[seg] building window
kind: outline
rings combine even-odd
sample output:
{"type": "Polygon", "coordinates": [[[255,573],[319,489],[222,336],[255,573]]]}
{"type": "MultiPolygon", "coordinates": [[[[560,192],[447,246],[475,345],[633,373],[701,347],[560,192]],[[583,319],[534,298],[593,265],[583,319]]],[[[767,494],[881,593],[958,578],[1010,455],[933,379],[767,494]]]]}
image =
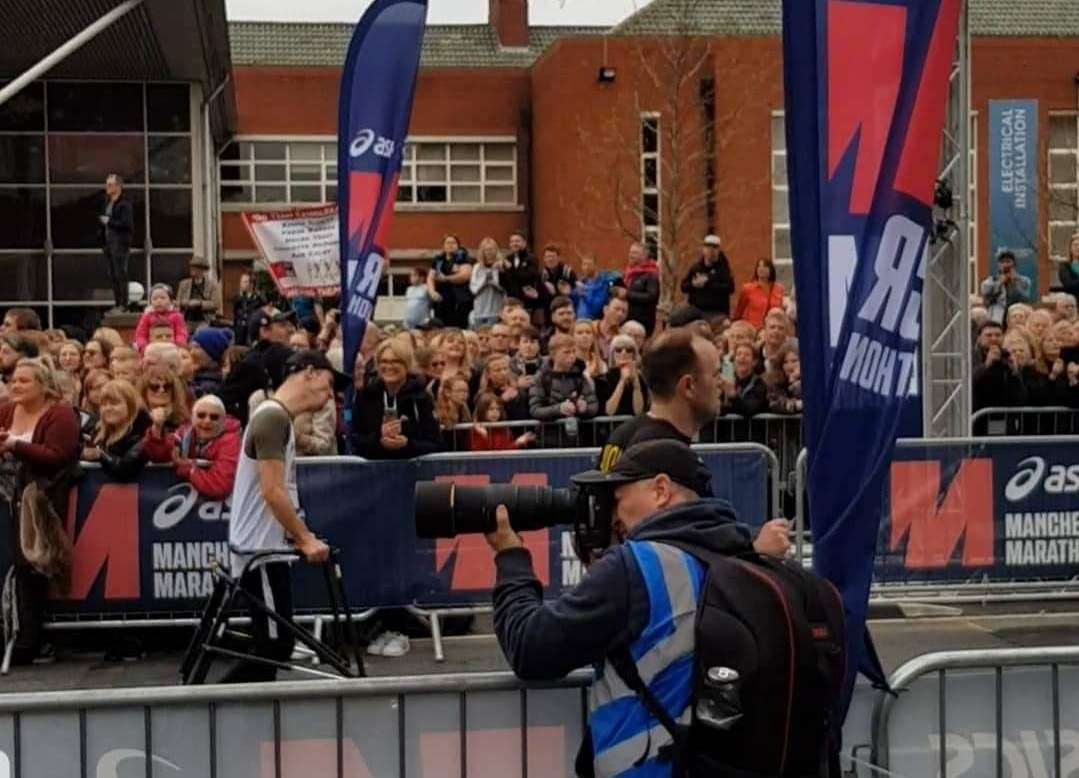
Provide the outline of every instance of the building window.
{"type": "Polygon", "coordinates": [[[1048,233],[1050,257],[1068,258],[1070,236],[1079,230],[1079,124],[1079,116],[1075,113],[1050,114],[1049,121],[1048,162],[1048,233]]]}
{"type": "Polygon", "coordinates": [[[778,111],[772,114],[771,170],[772,196],[771,202],[772,218],[772,259],[776,267],[777,278],[788,290],[793,287],[793,254],[792,250],[787,169],[787,162],[784,112],[778,111]]]}
{"type": "MultiPolygon", "coordinates": [[[[487,206],[517,206],[517,163],[516,142],[512,139],[437,139],[413,138],[405,146],[397,198],[398,205],[418,208],[448,206],[482,207],[487,206]]],[[[278,207],[332,203],[337,201],[337,147],[335,138],[279,139],[240,138],[226,146],[220,157],[222,203],[228,204],[278,207]]]]}
{"type": "Polygon", "coordinates": [[[659,258],[662,232],[661,217],[661,188],[662,184],[661,157],[661,119],[658,113],[642,113],[640,125],[640,153],[641,197],[640,208],[643,240],[652,257],[659,258]]]}
{"type": "Polygon", "coordinates": [[[0,108],[0,208],[6,216],[0,236],[0,309],[17,304],[34,307],[50,325],[81,324],[88,307],[110,308],[113,294],[102,254],[98,215],[104,207],[104,180],[109,173],[119,173],[125,180],[125,197],[133,204],[135,228],[129,265],[130,280],[146,285],[157,282],[176,284],[186,273],[194,244],[195,224],[194,207],[191,96],[188,84],[50,81],[33,83],[0,108]]]}
{"type": "MultiPolygon", "coordinates": [[[[772,184],[772,257],[777,269],[777,276],[789,290],[793,282],[793,255],[790,224],[789,191],[785,129],[785,115],[783,111],[774,111],[772,121],[771,178],[772,184]]],[[[977,167],[978,160],[977,147],[977,111],[972,111],[970,116],[969,187],[967,204],[970,220],[969,255],[972,277],[972,289],[976,287],[977,249],[977,167]]]]}

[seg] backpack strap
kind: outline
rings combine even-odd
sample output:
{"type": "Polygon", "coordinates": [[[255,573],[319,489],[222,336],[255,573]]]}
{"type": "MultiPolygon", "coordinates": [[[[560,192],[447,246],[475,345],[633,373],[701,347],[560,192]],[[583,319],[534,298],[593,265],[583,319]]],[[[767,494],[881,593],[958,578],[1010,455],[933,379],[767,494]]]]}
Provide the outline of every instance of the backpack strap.
{"type": "MultiPolygon", "coordinates": [[[[607,661],[610,666],[622,680],[636,695],[645,708],[671,734],[672,744],[661,748],[659,752],[660,756],[669,756],[674,767],[672,776],[685,776],[686,760],[688,749],[688,728],[677,723],[647,687],[640,675],[627,646],[608,655],[607,661]]],[[[647,750],[634,766],[640,766],[648,754],[647,750]]]]}

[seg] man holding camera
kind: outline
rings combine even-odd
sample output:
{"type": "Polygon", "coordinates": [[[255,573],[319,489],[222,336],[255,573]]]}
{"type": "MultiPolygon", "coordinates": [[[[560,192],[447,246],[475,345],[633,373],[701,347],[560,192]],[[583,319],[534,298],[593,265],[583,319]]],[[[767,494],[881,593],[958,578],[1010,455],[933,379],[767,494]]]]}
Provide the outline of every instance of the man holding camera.
{"type": "Polygon", "coordinates": [[[1008,308],[1015,303],[1031,303],[1032,280],[1019,274],[1016,269],[1016,258],[1013,252],[1005,250],[997,257],[997,275],[981,281],[980,292],[991,320],[1003,324],[1008,308]]]}
{"type": "Polygon", "coordinates": [[[574,477],[574,484],[596,496],[595,503],[610,505],[609,529],[612,545],[593,562],[579,585],[544,604],[542,587],[533,572],[531,555],[512,528],[506,506],[496,508],[497,529],[486,538],[496,555],[497,581],[494,593],[494,623],[500,644],[516,675],[527,680],[552,680],[588,664],[600,663],[590,697],[589,734],[576,763],[579,775],[617,776],[637,768],[650,770],[647,775],[671,775],[670,734],[612,668],[611,658],[628,650],[646,687],[662,701],[671,720],[688,723],[693,686],[694,625],[705,566],[671,542],[727,556],[758,552],[783,557],[790,546],[784,528],[777,524],[766,525],[756,542],[725,501],[699,499],[709,472],[687,444],[665,438],[631,446],[608,471],[590,471],[574,477]]]}
{"type": "MultiPolygon", "coordinates": [[[[251,553],[285,548],[288,538],[307,563],[321,563],[329,557],[329,548],[308,529],[301,512],[296,475],[296,441],[293,420],[297,415],[321,409],[332,395],[335,382],[342,387],[348,379],[335,371],[323,353],[313,350],[298,351],[284,364],[285,378],[273,397],[260,405],[251,416],[243,440],[231,501],[229,544],[233,550],[232,573],[240,576],[249,557],[234,550],[251,553]]],[[[289,559],[274,558],[256,565],[242,577],[241,586],[273,611],[288,620],[293,616],[289,559]]],[[[295,637],[261,612],[251,611],[255,656],[284,663],[291,655],[295,637]]],[[[270,665],[252,661],[241,661],[224,677],[225,683],[271,681],[276,678],[276,669],[270,665]]]]}

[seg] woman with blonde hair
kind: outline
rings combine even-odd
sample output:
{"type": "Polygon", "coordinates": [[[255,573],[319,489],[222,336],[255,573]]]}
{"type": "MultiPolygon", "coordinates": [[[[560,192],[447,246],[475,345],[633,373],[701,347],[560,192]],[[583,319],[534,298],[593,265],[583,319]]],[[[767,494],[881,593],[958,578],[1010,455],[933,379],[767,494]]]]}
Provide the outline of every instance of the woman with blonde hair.
{"type": "Polygon", "coordinates": [[[8,545],[13,561],[8,573],[14,597],[16,633],[4,636],[14,641],[13,660],[18,663],[28,662],[38,655],[41,645],[41,630],[50,583],[60,592],[67,592],[71,569],[71,544],[63,528],[79,452],[79,428],[76,414],[60,400],[60,392],[49,365],[41,359],[23,358],[16,364],[10,383],[10,402],[0,406],[0,498],[7,502],[9,510],[8,545]]]}
{"type": "Polygon", "coordinates": [[[443,357],[444,362],[443,371],[443,376],[447,378],[456,373],[471,374],[472,362],[465,333],[456,328],[447,328],[442,331],[433,344],[437,354],[443,357]]]}
{"type": "Polygon", "coordinates": [[[148,413],[140,407],[139,398],[134,386],[126,380],[109,380],[102,388],[100,394],[100,416],[90,445],[83,448],[82,457],[83,461],[98,462],[107,475],[116,480],[128,482],[136,479],[149,459],[142,448],[142,440],[151,423],[148,413]]]}
{"type": "Polygon", "coordinates": [[[442,381],[435,403],[435,415],[443,430],[449,430],[459,424],[471,423],[472,419],[468,406],[469,392],[469,381],[463,374],[456,374],[442,381]]]}
{"type": "Polygon", "coordinates": [[[176,373],[162,365],[152,365],[143,372],[139,380],[138,393],[143,408],[149,413],[151,424],[144,437],[143,445],[150,462],[169,463],[172,459],[172,443],[169,439],[190,417],[186,387],[176,373]]]}
{"type": "Polygon", "coordinates": [[[607,366],[600,354],[592,321],[583,320],[575,323],[573,329],[573,336],[576,356],[585,366],[585,374],[595,381],[599,377],[605,375],[607,371],[607,366]]]}
{"type": "Polygon", "coordinates": [[[503,261],[502,254],[496,241],[490,237],[485,237],[479,244],[477,257],[478,261],[473,267],[470,282],[470,289],[473,296],[473,305],[469,320],[472,329],[495,324],[498,320],[506,295],[500,276],[503,261]]]}

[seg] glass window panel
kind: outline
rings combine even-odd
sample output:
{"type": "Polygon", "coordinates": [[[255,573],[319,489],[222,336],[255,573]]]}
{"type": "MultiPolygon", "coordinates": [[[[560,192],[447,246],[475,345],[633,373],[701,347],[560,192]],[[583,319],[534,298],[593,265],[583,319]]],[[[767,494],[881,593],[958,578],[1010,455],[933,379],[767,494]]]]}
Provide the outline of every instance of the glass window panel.
{"type": "Polygon", "coordinates": [[[792,256],[790,232],[789,228],[776,228],[774,231],[774,260],[786,259],[790,259],[792,256]]]}
{"type": "Polygon", "coordinates": [[[290,158],[293,162],[300,161],[312,161],[321,162],[322,146],[318,144],[303,142],[289,144],[289,152],[290,158]]]}
{"type": "Polygon", "coordinates": [[[291,195],[288,201],[302,203],[318,203],[322,202],[321,186],[294,186],[290,189],[291,195]]]}
{"type": "Polygon", "coordinates": [[[447,191],[445,186],[418,186],[416,190],[417,192],[417,202],[426,202],[439,203],[447,201],[447,191]]]}
{"type": "Polygon", "coordinates": [[[44,121],[44,91],[42,82],[38,81],[30,84],[5,103],[0,108],[0,131],[43,131],[45,126],[44,121]]]}
{"type": "Polygon", "coordinates": [[[643,184],[645,188],[656,188],[658,180],[658,160],[655,158],[645,158],[642,165],[643,171],[643,184]]]}
{"type": "Polygon", "coordinates": [[[221,197],[223,202],[235,203],[248,202],[253,202],[253,187],[249,186],[243,186],[227,185],[223,184],[221,188],[221,197]]]}
{"type": "Polygon", "coordinates": [[[444,144],[416,144],[416,160],[423,162],[444,161],[446,157],[446,148],[444,144]]]}
{"type": "Polygon", "coordinates": [[[191,112],[189,88],[186,84],[148,84],[147,89],[147,120],[150,132],[190,132],[191,112]]]}
{"type": "Polygon", "coordinates": [[[258,182],[284,182],[286,179],[286,166],[282,165],[255,165],[255,180],[258,182]]]}
{"type": "Polygon", "coordinates": [[[151,183],[169,183],[184,184],[191,183],[191,140],[187,137],[168,136],[166,137],[149,137],[148,144],[151,183]]]}
{"type": "MultiPolygon", "coordinates": [[[[102,244],[101,227],[97,217],[104,211],[104,190],[99,187],[52,187],[51,192],[51,224],[53,245],[59,249],[72,249],[76,248],[97,249],[102,244]]],[[[145,242],[145,192],[144,188],[126,187],[123,196],[132,203],[134,220],[133,247],[142,247],[145,242]]]]}
{"type": "Polygon", "coordinates": [[[418,165],[417,172],[418,181],[423,182],[442,182],[446,181],[446,168],[442,165],[418,165]]]}
{"type": "Polygon", "coordinates": [[[253,166],[249,164],[222,164],[220,170],[220,176],[222,181],[243,181],[248,182],[253,180],[253,166]]]}
{"type": "Polygon", "coordinates": [[[138,83],[124,83],[50,82],[48,86],[48,110],[50,131],[101,132],[143,132],[143,120],[142,85],[138,83]]]}
{"type": "Polygon", "coordinates": [[[254,148],[255,144],[250,142],[236,142],[236,146],[238,150],[238,158],[244,160],[249,160],[253,158],[254,148]]]}
{"type": "Polygon", "coordinates": [[[776,154],[772,156],[772,167],[773,183],[781,185],[787,184],[787,164],[786,155],[776,154]]]}
{"type": "Polygon", "coordinates": [[[156,248],[190,248],[193,244],[193,218],[192,191],[188,189],[152,189],[150,195],[150,224],[152,245],[156,248]]]}
{"type": "Polygon", "coordinates": [[[241,157],[240,149],[242,144],[230,141],[226,145],[221,151],[219,155],[219,160],[221,163],[228,162],[233,162],[240,161],[241,157]]]}
{"type": "Polygon", "coordinates": [[[337,160],[338,156],[338,149],[336,143],[326,143],[322,145],[325,161],[337,160]]]}
{"type": "Polygon", "coordinates": [[[46,259],[44,254],[0,254],[0,300],[11,301],[35,301],[46,300],[48,296],[46,259]]]}
{"type": "Polygon", "coordinates": [[[1076,149],[1078,144],[1077,139],[1077,124],[1075,116],[1050,116],[1049,147],[1053,149],[1076,149]]]}
{"type": "Polygon", "coordinates": [[[333,185],[328,185],[326,188],[326,202],[331,203],[337,203],[337,186],[333,185]]]}
{"type": "Polygon", "coordinates": [[[321,181],[322,173],[321,165],[299,164],[292,164],[290,171],[290,177],[293,182],[300,181],[312,181],[317,182],[321,181]]]}
{"type": "Polygon", "coordinates": [[[170,254],[155,253],[151,258],[151,284],[165,283],[170,285],[174,290],[178,288],[179,282],[189,275],[189,266],[191,259],[191,253],[170,254]]]}
{"type": "Polygon", "coordinates": [[[409,203],[413,202],[414,192],[414,188],[411,186],[399,186],[396,197],[396,201],[409,203]]]}
{"type": "Polygon", "coordinates": [[[255,202],[262,203],[278,203],[287,202],[286,189],[284,186],[257,186],[255,196],[255,202]]]}
{"type": "Polygon", "coordinates": [[[453,202],[466,203],[477,203],[481,202],[481,186],[454,186],[452,190],[452,198],[453,202]]]}
{"type": "MultiPolygon", "coordinates": [[[[56,301],[77,301],[112,302],[113,298],[107,262],[101,251],[88,251],[84,253],[58,253],[53,255],[52,263],[53,271],[53,296],[56,301]]],[[[130,254],[128,264],[128,274],[129,280],[138,282],[146,287],[144,254],[139,252],[130,254]]]]}
{"type": "Polygon", "coordinates": [[[0,183],[45,183],[44,145],[44,138],[40,135],[16,135],[6,136],[0,135],[0,183]]]}
{"type": "Polygon", "coordinates": [[[455,143],[451,145],[451,159],[455,161],[479,161],[480,157],[480,144],[455,143]]]}
{"type": "Polygon", "coordinates": [[[455,165],[450,168],[451,172],[451,180],[454,182],[476,182],[480,181],[480,165],[455,165]]]}
{"type": "Polygon", "coordinates": [[[44,188],[17,187],[13,188],[0,187],[0,211],[3,215],[4,226],[0,233],[0,248],[44,248],[46,232],[45,205],[46,201],[46,193],[44,188]]]}
{"type": "Polygon", "coordinates": [[[500,144],[488,144],[485,146],[484,157],[487,162],[515,162],[515,144],[503,143],[500,144]]]}
{"type": "Polygon", "coordinates": [[[410,182],[414,180],[415,171],[413,166],[409,165],[404,165],[401,169],[399,179],[403,182],[410,182]]]}
{"type": "Polygon", "coordinates": [[[773,190],[772,197],[772,219],[773,223],[787,223],[790,221],[789,214],[789,207],[788,192],[781,190],[773,190]]]}
{"type": "Polygon", "coordinates": [[[642,207],[643,209],[642,218],[644,226],[656,226],[659,222],[659,198],[658,194],[645,194],[642,199],[642,207]]]}
{"type": "Polygon", "coordinates": [[[1049,193],[1049,220],[1054,221],[1075,221],[1079,215],[1079,202],[1076,189],[1050,188],[1049,193]]]}
{"type": "Polygon", "coordinates": [[[1063,257],[1067,256],[1071,236],[1075,231],[1075,224],[1067,224],[1065,225],[1056,225],[1050,226],[1050,255],[1063,257]]]}
{"type": "Polygon", "coordinates": [[[782,150],[786,148],[785,127],[785,117],[781,115],[772,117],[772,150],[782,150]]]}
{"type": "Polygon", "coordinates": [[[1049,173],[1050,183],[1076,183],[1077,158],[1076,155],[1072,153],[1055,153],[1049,155],[1049,173]]]}
{"type": "Polygon", "coordinates": [[[486,181],[503,181],[512,182],[514,169],[510,166],[504,166],[500,165],[496,166],[488,165],[486,168],[486,181]]]}
{"type": "Polygon", "coordinates": [[[144,152],[144,135],[61,135],[49,134],[50,174],[52,183],[65,183],[98,184],[103,187],[105,179],[110,173],[117,173],[123,177],[126,183],[143,183],[145,175],[144,152]]]}
{"type": "Polygon", "coordinates": [[[326,177],[328,181],[336,181],[338,177],[338,169],[336,164],[326,166],[326,177]]]}
{"type": "Polygon", "coordinates": [[[642,118],[641,127],[641,144],[643,153],[654,153],[658,151],[659,138],[658,135],[658,119],[654,117],[642,118]]]}
{"type": "Polygon", "coordinates": [[[255,154],[255,159],[260,161],[265,160],[277,161],[285,162],[285,143],[267,143],[263,142],[251,144],[255,154]]]}
{"type": "Polygon", "coordinates": [[[485,199],[487,203],[507,204],[511,204],[515,203],[514,187],[510,186],[487,186],[485,199]]]}
{"type": "Polygon", "coordinates": [[[777,281],[783,284],[785,289],[789,290],[793,288],[794,281],[793,264],[791,260],[780,260],[775,263],[776,269],[777,281]]]}

